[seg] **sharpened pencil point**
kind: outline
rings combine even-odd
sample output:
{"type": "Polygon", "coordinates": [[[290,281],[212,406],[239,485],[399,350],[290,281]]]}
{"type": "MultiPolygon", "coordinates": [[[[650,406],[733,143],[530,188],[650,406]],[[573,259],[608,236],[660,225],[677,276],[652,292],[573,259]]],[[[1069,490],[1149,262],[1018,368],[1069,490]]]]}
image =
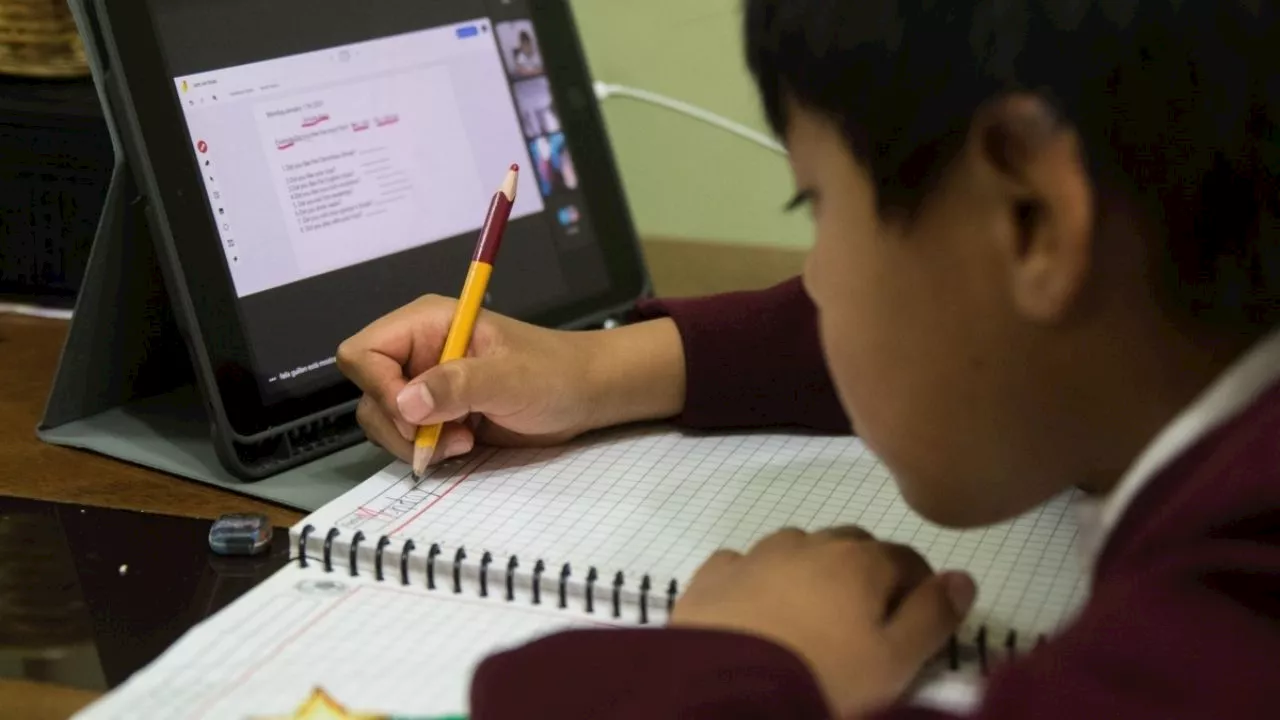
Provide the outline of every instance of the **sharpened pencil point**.
{"type": "Polygon", "coordinates": [[[514,202],[516,198],[518,176],[519,176],[518,164],[512,163],[510,170],[499,188],[499,192],[506,197],[508,201],[514,202]]]}
{"type": "Polygon", "coordinates": [[[412,471],[416,479],[420,479],[426,474],[427,468],[434,451],[434,447],[427,447],[420,445],[415,445],[412,467],[412,471]]]}

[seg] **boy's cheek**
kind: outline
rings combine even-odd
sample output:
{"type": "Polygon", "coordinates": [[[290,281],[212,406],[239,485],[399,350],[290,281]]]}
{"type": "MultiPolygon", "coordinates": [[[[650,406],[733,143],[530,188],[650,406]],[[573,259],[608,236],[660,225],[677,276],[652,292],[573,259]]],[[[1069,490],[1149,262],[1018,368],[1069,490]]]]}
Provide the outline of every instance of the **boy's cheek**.
{"type": "Polygon", "coordinates": [[[838,267],[829,260],[825,262],[820,254],[814,254],[805,273],[804,282],[807,291],[817,309],[818,332],[821,349],[842,405],[849,411],[851,395],[857,376],[867,371],[859,346],[871,329],[860,321],[856,299],[847,286],[858,281],[854,278],[840,276],[838,267]]]}
{"type": "Polygon", "coordinates": [[[805,263],[802,273],[802,283],[806,292],[820,312],[822,308],[816,289],[818,284],[818,279],[816,276],[816,262],[819,250],[818,244],[815,244],[806,257],[805,263]]]}
{"type": "Polygon", "coordinates": [[[817,309],[818,333],[823,356],[836,387],[838,397],[846,412],[850,412],[849,386],[845,381],[850,373],[849,338],[850,309],[846,298],[842,298],[829,283],[836,279],[831,277],[833,269],[831,263],[825,260],[820,241],[809,254],[803,275],[803,283],[806,291],[817,309]]]}
{"type": "MultiPolygon", "coordinates": [[[[816,240],[806,260],[803,276],[804,287],[818,311],[819,333],[823,351],[830,370],[837,380],[856,372],[850,365],[856,365],[858,340],[866,340],[865,334],[873,330],[860,320],[859,296],[863,294],[857,286],[863,282],[850,265],[849,248],[838,246],[839,238],[825,237],[821,227],[816,240]]],[[[845,383],[837,382],[842,401],[847,401],[845,383]]]]}
{"type": "Polygon", "coordinates": [[[834,257],[831,242],[823,238],[821,232],[819,232],[812,248],[807,256],[802,275],[803,286],[820,313],[838,312],[832,291],[839,286],[831,284],[839,280],[832,274],[840,272],[833,265],[834,257]]]}

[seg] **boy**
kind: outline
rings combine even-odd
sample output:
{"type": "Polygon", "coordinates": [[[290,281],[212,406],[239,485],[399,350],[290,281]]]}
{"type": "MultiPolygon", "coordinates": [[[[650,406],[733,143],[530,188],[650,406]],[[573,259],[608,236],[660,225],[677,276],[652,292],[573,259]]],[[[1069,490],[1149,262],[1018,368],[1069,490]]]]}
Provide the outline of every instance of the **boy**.
{"type": "MultiPolygon", "coordinates": [[[[812,208],[817,236],[803,282],[813,308],[794,282],[756,295],[647,305],[643,322],[610,335],[554,333],[490,316],[477,334],[476,359],[431,369],[406,385],[400,367],[422,374],[447,322],[447,303],[432,298],[383,320],[343,346],[339,361],[368,394],[360,415],[371,435],[398,454],[411,423],[484,416],[484,440],[552,443],[591,427],[662,416],[705,427],[793,422],[854,428],[893,472],[907,501],[930,521],[973,527],[1014,517],[1072,486],[1082,488],[1093,591],[1081,613],[1045,646],[996,670],[972,713],[975,718],[1280,717],[1280,306],[1280,88],[1269,60],[1280,41],[1274,2],[1238,0],[947,0],[748,0],[746,50],[771,122],[788,147],[800,204],[812,208]]],[[[474,717],[827,717],[940,718],[940,712],[903,705],[902,692],[967,613],[976,589],[963,573],[933,571],[913,554],[850,527],[813,534],[782,530],[745,554],[723,552],[707,562],[681,597],[668,630],[566,632],[490,658],[478,669],[473,690],[474,717]]],[[[451,428],[446,453],[466,452],[475,438],[466,424],[451,428]]]]}

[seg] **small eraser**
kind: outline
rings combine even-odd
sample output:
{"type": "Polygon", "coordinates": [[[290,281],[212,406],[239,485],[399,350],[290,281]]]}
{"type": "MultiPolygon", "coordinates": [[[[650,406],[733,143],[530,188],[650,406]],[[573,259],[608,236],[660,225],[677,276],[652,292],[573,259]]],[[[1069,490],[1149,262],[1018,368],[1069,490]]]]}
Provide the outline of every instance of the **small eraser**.
{"type": "Polygon", "coordinates": [[[271,545],[274,529],[269,518],[261,514],[245,513],[223,514],[212,525],[209,532],[209,546],[212,551],[221,555],[258,555],[271,545]]]}

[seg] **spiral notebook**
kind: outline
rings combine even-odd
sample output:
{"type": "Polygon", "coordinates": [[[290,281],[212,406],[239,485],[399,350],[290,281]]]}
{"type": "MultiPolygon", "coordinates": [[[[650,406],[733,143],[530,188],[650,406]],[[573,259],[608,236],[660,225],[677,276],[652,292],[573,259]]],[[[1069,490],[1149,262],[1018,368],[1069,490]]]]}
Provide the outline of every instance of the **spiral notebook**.
{"type": "Polygon", "coordinates": [[[964,701],[967,682],[1001,659],[1021,651],[1057,629],[1080,604],[1085,585],[1075,557],[1076,527],[1065,495],[1012,522],[979,530],[953,531],[925,523],[905,505],[887,471],[856,438],[781,434],[690,435],[663,426],[604,433],[553,449],[485,450],[415,480],[407,466],[396,462],[291,528],[295,562],[189,633],[156,661],[84,713],[83,718],[304,718],[318,709],[367,717],[429,717],[466,714],[471,673],[484,656],[560,630],[576,627],[661,627],[680,591],[706,556],[722,547],[744,549],[776,528],[859,524],[882,539],[911,544],[937,568],[961,568],[975,574],[980,590],[975,610],[916,691],[920,702],[964,701]]]}

